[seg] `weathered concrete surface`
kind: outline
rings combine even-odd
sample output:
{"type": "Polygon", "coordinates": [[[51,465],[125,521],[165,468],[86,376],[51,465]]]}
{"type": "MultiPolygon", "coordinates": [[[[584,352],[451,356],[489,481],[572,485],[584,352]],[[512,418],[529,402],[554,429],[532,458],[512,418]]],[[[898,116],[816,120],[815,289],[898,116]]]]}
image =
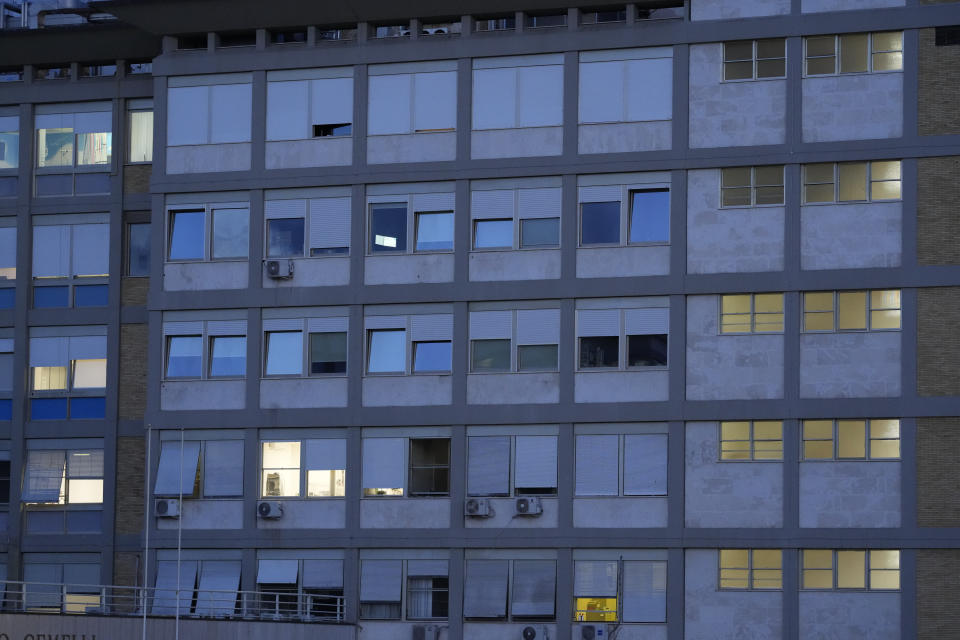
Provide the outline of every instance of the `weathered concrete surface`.
{"type": "Polygon", "coordinates": [[[903,73],[888,73],[860,74],[845,74],[837,76],[809,77],[803,79],[803,142],[813,142],[897,138],[902,135],[903,119],[903,73]]]}
{"type": "Polygon", "coordinates": [[[821,462],[804,462],[799,465],[800,497],[800,527],[876,528],[881,527],[899,527],[901,523],[901,463],[897,461],[884,462],[874,461],[825,461],[821,462]]]}
{"type": "Polygon", "coordinates": [[[897,267],[901,265],[902,247],[902,202],[880,202],[857,204],[817,205],[801,207],[801,265],[804,270],[885,267],[897,267]]]}
{"type": "Polygon", "coordinates": [[[901,333],[897,331],[863,332],[807,334],[800,335],[800,396],[807,398],[898,397],[901,393],[901,333]]]}

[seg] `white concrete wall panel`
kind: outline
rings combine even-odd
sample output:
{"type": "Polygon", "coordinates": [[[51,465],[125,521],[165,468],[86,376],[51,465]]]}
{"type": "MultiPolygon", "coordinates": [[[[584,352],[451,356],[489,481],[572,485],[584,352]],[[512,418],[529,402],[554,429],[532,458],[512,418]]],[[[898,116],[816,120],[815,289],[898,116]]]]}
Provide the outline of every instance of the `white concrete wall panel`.
{"type": "Polygon", "coordinates": [[[415,376],[396,376],[368,377],[363,380],[363,406],[414,406],[447,405],[451,404],[452,394],[452,383],[451,376],[425,375],[415,376]]]}
{"type": "Polygon", "coordinates": [[[784,264],[784,235],[785,207],[720,208],[720,169],[688,171],[687,242],[687,273],[725,273],[782,271],[784,264]]]}
{"type": "Polygon", "coordinates": [[[350,283],[350,257],[325,257],[323,258],[310,258],[294,259],[294,276],[289,279],[272,279],[264,273],[262,277],[262,288],[288,288],[326,286],[344,286],[350,283]]]}
{"type": "Polygon", "coordinates": [[[238,261],[220,262],[211,262],[171,263],[165,264],[163,282],[165,291],[191,291],[241,289],[247,288],[249,277],[248,261],[238,261]]]}
{"type": "Polygon", "coordinates": [[[696,148],[778,144],[784,144],[786,133],[786,79],[723,82],[723,47],[722,42],[690,46],[689,110],[690,146],[696,148]]]}
{"type": "Polygon", "coordinates": [[[902,254],[902,202],[881,202],[880,203],[821,205],[801,207],[801,262],[803,270],[891,267],[900,267],[902,254]]]}
{"type": "Polygon", "coordinates": [[[573,502],[573,512],[574,528],[641,528],[664,527],[668,526],[668,505],[666,497],[597,497],[595,498],[575,498],[573,502]]]}
{"type": "Polygon", "coordinates": [[[312,500],[282,500],[283,516],[278,519],[257,519],[257,528],[274,530],[291,529],[329,529],[344,528],[346,520],[346,502],[341,499],[314,499],[312,500]]]}
{"type": "Polygon", "coordinates": [[[387,528],[450,528],[450,500],[443,498],[415,498],[399,499],[384,498],[360,500],[360,528],[387,528]]]}
{"type": "Polygon", "coordinates": [[[471,281],[503,281],[526,280],[559,279],[561,271],[561,251],[556,249],[545,250],[501,251],[474,252],[469,255],[469,277],[471,281]]]}
{"type": "Polygon", "coordinates": [[[872,640],[901,640],[901,592],[816,592],[812,591],[799,593],[799,640],[849,640],[853,638],[868,638],[872,640]]]}
{"type": "Polygon", "coordinates": [[[486,159],[510,157],[521,157],[554,156],[562,154],[563,127],[536,127],[532,128],[506,129],[477,131],[471,132],[471,155],[473,159],[486,159]]]}
{"type": "Polygon", "coordinates": [[[456,132],[437,132],[435,133],[425,133],[373,136],[367,137],[367,163],[372,164],[407,163],[449,161],[456,160],[456,132]]]}
{"type": "Polygon", "coordinates": [[[156,518],[157,528],[161,530],[177,530],[179,526],[186,530],[242,529],[244,500],[194,500],[186,499],[181,502],[181,515],[179,520],[174,518],[156,518]]]}
{"type": "Polygon", "coordinates": [[[245,380],[192,380],[190,381],[165,381],[161,383],[161,410],[166,411],[189,410],[229,410],[245,408],[245,380]]]}
{"type": "Polygon", "coordinates": [[[577,278],[626,277],[669,274],[670,264],[670,246],[629,246],[627,247],[611,247],[581,248],[577,249],[577,278]]]}
{"type": "MultiPolygon", "coordinates": [[[[685,554],[684,589],[685,602],[684,637],[688,640],[782,640],[783,594],[779,591],[718,591],[718,550],[688,549],[685,554]]],[[[846,638],[870,637],[853,635],[846,638]]],[[[817,636],[806,636],[810,640],[817,636]]]]}
{"type": "Polygon", "coordinates": [[[217,144],[171,147],[167,147],[167,159],[166,174],[200,173],[238,171],[248,171],[251,167],[251,143],[231,143],[229,144],[217,144]]]}
{"type": "Polygon", "coordinates": [[[897,461],[825,461],[821,462],[804,462],[799,465],[800,501],[800,527],[879,528],[901,526],[901,463],[897,461]]]}
{"type": "Polygon", "coordinates": [[[687,349],[686,396],[688,400],[775,399],[783,397],[784,340],[780,334],[730,335],[719,335],[719,302],[717,296],[690,296],[687,300],[687,349]]]}
{"type": "Polygon", "coordinates": [[[855,10],[865,10],[883,8],[906,6],[906,0],[802,0],[801,9],[802,13],[810,13],[855,10]]]}
{"type": "Polygon", "coordinates": [[[559,402],[560,373],[514,373],[469,375],[467,382],[467,404],[491,405],[508,404],[546,404],[559,402]]]}
{"type": "Polygon", "coordinates": [[[598,124],[580,125],[578,133],[579,154],[620,153],[642,151],[667,150],[672,147],[672,121],[655,121],[649,122],[598,124]]]}
{"type": "Polygon", "coordinates": [[[547,627],[548,638],[557,638],[557,625],[553,624],[544,625],[536,623],[488,623],[466,622],[463,626],[463,640],[481,640],[522,638],[522,631],[526,626],[547,627]]]}
{"type": "Polygon", "coordinates": [[[279,169],[326,166],[344,166],[352,164],[352,157],[353,141],[352,137],[332,137],[326,138],[277,142],[266,142],[265,169],[279,169]]]}
{"type": "Polygon", "coordinates": [[[283,379],[262,379],[260,385],[260,407],[264,409],[291,409],[314,408],[347,407],[347,378],[285,378],[283,379]]]}
{"type": "Polygon", "coordinates": [[[811,334],[800,335],[800,396],[804,398],[849,398],[898,397],[901,393],[901,332],[862,332],[811,334]]]}
{"type": "Polygon", "coordinates": [[[709,528],[713,527],[748,528],[781,527],[783,520],[783,462],[719,462],[719,425],[715,422],[688,422],[686,426],[685,481],[685,522],[687,527],[709,528]]]}
{"type": "Polygon", "coordinates": [[[703,20],[736,19],[789,14],[791,10],[791,0],[691,0],[691,20],[696,21],[703,20]]]}
{"type": "Polygon", "coordinates": [[[860,74],[845,74],[837,76],[809,77],[803,80],[802,118],[803,142],[812,142],[899,138],[903,131],[903,72],[860,74]]]}
{"type": "Polygon", "coordinates": [[[430,254],[425,254],[380,256],[369,256],[365,258],[364,279],[364,284],[370,285],[385,284],[396,284],[452,282],[454,275],[454,254],[430,254]]]}
{"type": "Polygon", "coordinates": [[[595,371],[576,373],[575,378],[575,403],[601,402],[642,402],[665,401],[669,399],[669,371],[660,369],[647,371],[595,371]]]}

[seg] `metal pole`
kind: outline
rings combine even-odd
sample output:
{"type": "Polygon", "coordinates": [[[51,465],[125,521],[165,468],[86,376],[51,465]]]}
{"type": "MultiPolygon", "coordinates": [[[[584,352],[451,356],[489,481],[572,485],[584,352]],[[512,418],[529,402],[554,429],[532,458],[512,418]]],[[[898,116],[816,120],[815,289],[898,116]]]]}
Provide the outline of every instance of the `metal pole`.
{"type": "Polygon", "coordinates": [[[177,588],[176,593],[177,599],[175,617],[175,639],[179,640],[180,622],[180,599],[181,577],[182,523],[183,513],[182,509],[183,501],[183,475],[184,431],[181,426],[181,433],[179,463],[179,470],[178,475],[180,515],[177,520],[178,524],[177,553],[177,588]]]}
{"type": "Polygon", "coordinates": [[[147,589],[149,569],[149,543],[150,527],[151,523],[150,518],[150,484],[152,433],[152,425],[148,424],[146,456],[145,462],[146,466],[145,507],[145,536],[144,555],[142,564],[143,568],[142,601],[143,613],[142,636],[142,640],[146,640],[147,636],[147,611],[148,605],[146,588],[147,589]]]}

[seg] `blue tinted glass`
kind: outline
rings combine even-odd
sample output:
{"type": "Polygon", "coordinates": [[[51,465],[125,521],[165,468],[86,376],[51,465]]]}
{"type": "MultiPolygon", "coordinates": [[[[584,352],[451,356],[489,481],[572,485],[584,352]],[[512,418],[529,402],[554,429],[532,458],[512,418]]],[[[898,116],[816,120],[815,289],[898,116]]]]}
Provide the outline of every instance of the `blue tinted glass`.
{"type": "Polygon", "coordinates": [[[374,204],[371,210],[371,251],[375,253],[380,252],[387,252],[406,251],[407,243],[406,234],[407,212],[405,204],[374,204]]]}
{"type": "Polygon", "coordinates": [[[75,175],[76,185],[76,195],[97,194],[103,194],[110,193],[110,178],[109,174],[87,174],[79,173],[75,175]]]}
{"type": "Polygon", "coordinates": [[[202,210],[171,213],[171,230],[169,256],[170,260],[202,260],[204,256],[204,234],[205,214],[202,210]]]}
{"type": "Polygon", "coordinates": [[[69,288],[66,286],[56,286],[54,287],[35,287],[33,291],[34,295],[33,303],[35,308],[48,308],[67,307],[69,302],[69,288]]]}
{"type": "Polygon", "coordinates": [[[40,175],[36,176],[36,196],[68,196],[72,195],[73,185],[73,174],[55,174],[53,175],[40,175]]]}
{"type": "Polygon", "coordinates": [[[12,420],[12,399],[0,399],[0,421],[8,421],[12,420]]]}
{"type": "Polygon", "coordinates": [[[0,197],[15,197],[17,193],[18,181],[16,177],[2,177],[0,180],[0,197]]]}
{"type": "Polygon", "coordinates": [[[0,309],[12,309],[15,305],[15,288],[0,288],[0,309]]]}
{"type": "Polygon", "coordinates": [[[168,338],[168,348],[166,377],[170,378],[183,377],[201,377],[201,359],[202,339],[198,336],[176,336],[168,338]]]}
{"type": "Polygon", "coordinates": [[[31,400],[31,418],[34,420],[62,420],[67,418],[67,408],[68,402],[66,398],[35,398],[31,400]]]}
{"type": "Polygon", "coordinates": [[[451,367],[451,363],[452,343],[448,341],[436,342],[419,342],[414,344],[414,372],[450,371],[451,367]]]}
{"type": "Polygon", "coordinates": [[[487,248],[511,248],[513,244],[513,232],[514,224],[512,219],[499,219],[495,220],[478,220],[475,222],[474,241],[474,247],[478,249],[487,248]]]}
{"type": "Polygon", "coordinates": [[[581,244],[585,245],[594,244],[618,244],[620,240],[620,202],[601,202],[599,203],[582,203],[581,208],[581,244]]]}
{"type": "Polygon", "coordinates": [[[534,247],[555,247],[559,246],[559,218],[545,218],[537,219],[533,218],[521,220],[521,247],[525,248],[534,247]]]}
{"type": "Polygon", "coordinates": [[[246,337],[213,337],[212,342],[212,347],[210,367],[210,377],[245,377],[246,337]]]}
{"type": "Polygon", "coordinates": [[[83,285],[81,286],[76,286],[74,290],[74,302],[76,307],[86,307],[107,306],[108,302],[108,285],[83,285]]]}
{"type": "Polygon", "coordinates": [[[665,242],[669,240],[670,201],[669,190],[654,190],[652,191],[639,191],[631,193],[631,212],[629,242],[633,243],[648,242],[665,242]]]}
{"type": "Polygon", "coordinates": [[[454,216],[452,212],[444,212],[442,213],[417,213],[417,228],[416,251],[428,251],[453,250],[454,216]]]}
{"type": "Polygon", "coordinates": [[[68,533],[99,533],[102,528],[102,511],[66,511],[66,527],[68,533]]]}
{"type": "Polygon", "coordinates": [[[71,402],[70,419],[103,419],[105,416],[105,397],[94,397],[92,398],[72,398],[71,402]]]}
{"type": "Polygon", "coordinates": [[[304,221],[301,217],[293,219],[272,219],[268,221],[268,257],[295,257],[304,255],[304,221]]]}

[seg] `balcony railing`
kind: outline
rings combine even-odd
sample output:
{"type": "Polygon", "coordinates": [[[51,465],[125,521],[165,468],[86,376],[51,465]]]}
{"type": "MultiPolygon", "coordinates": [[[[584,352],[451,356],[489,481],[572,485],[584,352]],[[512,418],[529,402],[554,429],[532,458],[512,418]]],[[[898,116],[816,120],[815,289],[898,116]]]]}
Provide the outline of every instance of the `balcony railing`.
{"type": "Polygon", "coordinates": [[[183,590],[126,586],[85,585],[9,581],[1,581],[0,613],[40,613],[115,616],[142,616],[145,610],[149,617],[169,617],[226,619],[342,623],[344,619],[344,596],[292,592],[224,591],[199,589],[183,590]]]}

